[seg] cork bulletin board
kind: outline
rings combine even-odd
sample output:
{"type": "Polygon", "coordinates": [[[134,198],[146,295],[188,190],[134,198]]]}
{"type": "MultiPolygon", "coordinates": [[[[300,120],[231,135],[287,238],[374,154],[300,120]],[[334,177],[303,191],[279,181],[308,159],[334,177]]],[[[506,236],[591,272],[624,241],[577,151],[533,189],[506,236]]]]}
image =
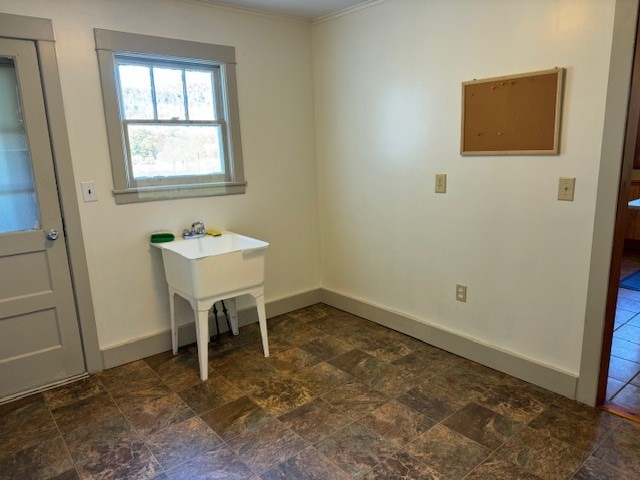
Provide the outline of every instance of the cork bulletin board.
{"type": "Polygon", "coordinates": [[[559,153],[559,139],[564,69],[557,69],[466,82],[462,83],[462,122],[461,155],[522,155],[529,154],[552,155],[559,153]]]}

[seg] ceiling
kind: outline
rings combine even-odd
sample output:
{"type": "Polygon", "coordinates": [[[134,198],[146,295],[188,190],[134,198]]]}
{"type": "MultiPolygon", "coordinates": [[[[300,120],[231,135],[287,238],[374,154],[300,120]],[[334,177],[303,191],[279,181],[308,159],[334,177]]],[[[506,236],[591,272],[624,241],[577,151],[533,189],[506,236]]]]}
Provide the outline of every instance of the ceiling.
{"type": "Polygon", "coordinates": [[[372,0],[203,0],[207,3],[219,4],[250,9],[258,11],[294,17],[306,20],[313,20],[330,15],[360,4],[368,3],[372,0]]]}

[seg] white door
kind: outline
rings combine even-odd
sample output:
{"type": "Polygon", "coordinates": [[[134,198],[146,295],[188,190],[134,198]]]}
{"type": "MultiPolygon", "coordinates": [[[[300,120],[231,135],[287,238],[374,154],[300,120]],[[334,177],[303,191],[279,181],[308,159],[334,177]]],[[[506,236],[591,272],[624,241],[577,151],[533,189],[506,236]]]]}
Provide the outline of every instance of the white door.
{"type": "Polygon", "coordinates": [[[52,155],[35,43],[22,40],[0,39],[0,398],[85,372],[84,360],[76,312],[52,155]]]}

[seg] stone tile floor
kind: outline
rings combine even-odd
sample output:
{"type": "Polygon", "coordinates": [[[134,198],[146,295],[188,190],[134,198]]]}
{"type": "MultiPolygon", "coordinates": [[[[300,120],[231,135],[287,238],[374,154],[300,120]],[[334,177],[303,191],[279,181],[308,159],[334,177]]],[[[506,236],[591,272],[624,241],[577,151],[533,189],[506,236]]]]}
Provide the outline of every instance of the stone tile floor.
{"type": "Polygon", "coordinates": [[[177,357],[167,352],[93,375],[88,379],[0,406],[0,479],[265,479],[530,479],[640,479],[640,425],[578,403],[346,313],[320,304],[269,320],[271,357],[263,358],[257,325],[243,327],[237,337],[225,336],[210,345],[209,381],[199,381],[195,347],[182,348],[177,357]]]}

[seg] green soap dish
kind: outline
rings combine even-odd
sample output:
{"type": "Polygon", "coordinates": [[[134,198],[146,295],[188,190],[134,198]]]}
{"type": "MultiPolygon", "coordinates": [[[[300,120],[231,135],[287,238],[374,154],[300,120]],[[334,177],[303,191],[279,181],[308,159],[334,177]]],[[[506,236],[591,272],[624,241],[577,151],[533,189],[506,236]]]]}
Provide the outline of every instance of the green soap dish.
{"type": "Polygon", "coordinates": [[[161,243],[170,242],[174,240],[175,240],[175,236],[173,234],[166,232],[162,232],[160,233],[155,233],[151,234],[150,238],[150,242],[153,243],[161,243]]]}

